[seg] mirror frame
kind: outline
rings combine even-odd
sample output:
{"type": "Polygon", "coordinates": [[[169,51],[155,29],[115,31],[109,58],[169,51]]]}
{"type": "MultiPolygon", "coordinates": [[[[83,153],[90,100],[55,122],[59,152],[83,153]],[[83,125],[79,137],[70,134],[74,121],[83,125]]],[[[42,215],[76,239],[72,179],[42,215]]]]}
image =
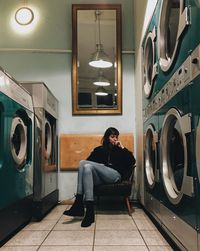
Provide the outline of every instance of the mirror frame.
{"type": "Polygon", "coordinates": [[[122,24],[121,19],[121,4],[73,4],[72,7],[72,114],[75,115],[117,115],[122,114],[122,59],[121,50],[122,46],[121,37],[122,37],[121,28],[122,24]],[[78,107],[78,76],[77,63],[78,59],[77,57],[78,53],[77,28],[77,14],[79,10],[97,10],[95,9],[106,10],[116,10],[116,52],[117,72],[116,76],[117,88],[117,108],[110,107],[112,108],[82,108],[78,107]]]}

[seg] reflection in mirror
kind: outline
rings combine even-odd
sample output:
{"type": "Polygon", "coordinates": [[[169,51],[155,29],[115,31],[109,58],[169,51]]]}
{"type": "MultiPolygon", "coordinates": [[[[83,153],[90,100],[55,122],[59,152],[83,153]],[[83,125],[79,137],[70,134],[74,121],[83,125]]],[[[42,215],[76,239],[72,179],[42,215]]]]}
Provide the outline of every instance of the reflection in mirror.
{"type": "Polygon", "coordinates": [[[73,114],[121,114],[122,110],[121,75],[121,5],[109,5],[89,4],[73,5],[73,6],[73,34],[72,38],[73,50],[72,89],[73,95],[73,114]]]}

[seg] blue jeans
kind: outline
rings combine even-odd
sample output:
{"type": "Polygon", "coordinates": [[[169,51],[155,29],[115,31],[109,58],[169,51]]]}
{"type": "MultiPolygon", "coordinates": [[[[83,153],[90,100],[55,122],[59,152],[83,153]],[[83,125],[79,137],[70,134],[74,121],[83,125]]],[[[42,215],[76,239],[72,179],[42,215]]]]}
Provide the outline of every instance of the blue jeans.
{"type": "Polygon", "coordinates": [[[88,201],[93,201],[94,199],[93,189],[95,184],[96,185],[114,183],[120,180],[121,176],[119,172],[113,169],[102,164],[91,161],[85,160],[81,160],[80,163],[78,174],[77,194],[82,194],[85,196],[85,200],[88,201]]]}

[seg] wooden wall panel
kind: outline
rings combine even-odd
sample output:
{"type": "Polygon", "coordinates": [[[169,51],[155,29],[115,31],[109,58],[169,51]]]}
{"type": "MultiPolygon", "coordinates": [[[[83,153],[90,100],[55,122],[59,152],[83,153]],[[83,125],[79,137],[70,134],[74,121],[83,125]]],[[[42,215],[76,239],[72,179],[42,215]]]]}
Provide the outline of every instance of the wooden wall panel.
{"type": "MultiPolygon", "coordinates": [[[[87,158],[93,149],[101,144],[102,135],[96,134],[62,134],[60,137],[60,169],[63,171],[72,170],[76,170],[78,169],[80,160],[83,160],[87,158]]],[[[133,144],[133,134],[129,133],[125,133],[127,134],[120,134],[119,140],[121,140],[122,144],[129,149],[132,153],[134,149],[133,144]]]]}

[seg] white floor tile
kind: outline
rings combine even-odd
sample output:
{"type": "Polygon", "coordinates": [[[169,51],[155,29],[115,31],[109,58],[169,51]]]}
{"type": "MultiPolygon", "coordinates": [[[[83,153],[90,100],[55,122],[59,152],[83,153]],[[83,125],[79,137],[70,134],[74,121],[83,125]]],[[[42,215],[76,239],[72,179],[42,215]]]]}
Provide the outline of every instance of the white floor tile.
{"type": "Polygon", "coordinates": [[[0,248],[1,250],[2,251],[37,251],[39,246],[11,246],[13,247],[9,246],[11,247],[5,246],[4,246],[0,248]]]}
{"type": "Polygon", "coordinates": [[[168,245],[167,241],[164,238],[160,233],[158,230],[150,230],[152,231],[145,230],[141,230],[141,233],[147,245],[168,245]]]}
{"type": "Polygon", "coordinates": [[[59,246],[60,245],[77,245],[75,246],[84,245],[93,245],[94,232],[92,231],[80,231],[76,230],[78,231],[52,231],[48,236],[42,245],[44,246],[47,245],[59,246]]]}
{"type": "Polygon", "coordinates": [[[96,230],[126,230],[130,229],[131,230],[137,230],[137,228],[134,222],[130,219],[122,219],[124,220],[119,219],[115,220],[113,219],[107,220],[101,219],[97,219],[96,222],[96,230]]]}
{"type": "Polygon", "coordinates": [[[23,230],[18,233],[11,239],[6,243],[6,246],[26,246],[41,245],[41,244],[44,240],[48,234],[50,232],[48,231],[25,231],[23,230]]]}
{"type": "Polygon", "coordinates": [[[95,234],[95,240],[94,245],[121,245],[119,246],[128,245],[145,245],[145,244],[139,232],[140,231],[129,230],[127,231],[123,230],[119,231],[113,230],[107,231],[101,230],[97,230],[95,234]]]}
{"type": "Polygon", "coordinates": [[[90,246],[52,246],[54,247],[50,246],[52,247],[48,246],[41,246],[39,249],[39,251],[90,251],[94,250],[92,248],[94,247],[90,246]]]}
{"type": "Polygon", "coordinates": [[[94,246],[94,251],[148,251],[148,248],[145,246],[94,246]]]}

